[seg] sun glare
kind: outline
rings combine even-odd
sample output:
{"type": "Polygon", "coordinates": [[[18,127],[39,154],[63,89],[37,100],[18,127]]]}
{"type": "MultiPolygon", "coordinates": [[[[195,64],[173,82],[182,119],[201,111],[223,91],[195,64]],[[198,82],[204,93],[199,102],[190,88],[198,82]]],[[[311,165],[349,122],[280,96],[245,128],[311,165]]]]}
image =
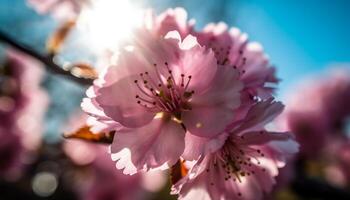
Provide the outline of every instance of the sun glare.
{"type": "Polygon", "coordinates": [[[142,16],[142,9],[131,2],[127,0],[97,0],[93,1],[91,5],[81,13],[78,21],[78,25],[89,34],[89,38],[94,45],[99,50],[107,49],[112,50],[116,49],[122,40],[128,39],[130,36],[133,28],[134,28],[141,24],[142,16]]]}

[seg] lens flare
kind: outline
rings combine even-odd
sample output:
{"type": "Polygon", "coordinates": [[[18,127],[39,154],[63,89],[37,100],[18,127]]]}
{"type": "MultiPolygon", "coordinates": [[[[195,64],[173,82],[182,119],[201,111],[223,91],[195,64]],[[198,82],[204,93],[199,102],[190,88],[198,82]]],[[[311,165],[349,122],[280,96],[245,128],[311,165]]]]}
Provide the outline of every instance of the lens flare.
{"type": "Polygon", "coordinates": [[[132,32],[132,30],[141,24],[142,16],[142,11],[140,7],[131,2],[127,0],[98,0],[92,2],[86,7],[81,14],[78,20],[78,26],[85,30],[89,35],[89,39],[98,50],[102,50],[106,49],[113,50],[117,48],[121,41],[129,38],[132,32]]]}

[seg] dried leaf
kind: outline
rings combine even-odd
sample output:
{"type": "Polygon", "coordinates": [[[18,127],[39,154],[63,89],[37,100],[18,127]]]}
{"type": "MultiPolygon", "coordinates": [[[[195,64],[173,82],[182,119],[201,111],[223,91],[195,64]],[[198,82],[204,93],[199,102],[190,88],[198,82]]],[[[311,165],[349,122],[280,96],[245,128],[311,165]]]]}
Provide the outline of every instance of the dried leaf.
{"type": "Polygon", "coordinates": [[[75,21],[67,21],[58,28],[48,40],[46,45],[47,47],[47,49],[50,55],[54,55],[58,53],[64,41],[70,32],[71,30],[75,25],[75,21]]]}
{"type": "Polygon", "coordinates": [[[172,184],[173,184],[177,183],[180,179],[186,176],[188,172],[188,170],[184,164],[184,162],[180,160],[178,160],[178,162],[173,166],[172,167],[170,172],[171,180],[172,184]]]}
{"type": "Polygon", "coordinates": [[[79,139],[91,142],[100,143],[111,144],[113,140],[114,134],[114,132],[113,131],[108,133],[92,133],[89,126],[83,126],[76,131],[72,133],[66,133],[62,136],[65,138],[71,139],[72,138],[79,139]]]}
{"type": "Polygon", "coordinates": [[[86,63],[77,63],[73,64],[70,70],[72,74],[79,77],[88,78],[94,79],[97,78],[98,74],[94,68],[88,64],[86,63]]]}

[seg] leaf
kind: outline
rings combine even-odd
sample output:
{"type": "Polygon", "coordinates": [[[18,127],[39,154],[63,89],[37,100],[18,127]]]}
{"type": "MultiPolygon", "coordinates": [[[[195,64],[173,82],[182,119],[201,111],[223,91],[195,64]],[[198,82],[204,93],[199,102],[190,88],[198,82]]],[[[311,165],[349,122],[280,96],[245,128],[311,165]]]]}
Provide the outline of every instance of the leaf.
{"type": "Polygon", "coordinates": [[[64,41],[70,32],[73,27],[75,26],[76,22],[71,20],[70,20],[66,22],[59,27],[48,40],[46,46],[48,51],[50,55],[54,55],[58,53],[64,41]]]}
{"type": "Polygon", "coordinates": [[[93,67],[86,63],[76,63],[72,65],[69,68],[72,74],[78,77],[89,78],[94,79],[98,77],[98,73],[96,71],[93,67]]]}
{"type": "Polygon", "coordinates": [[[174,184],[176,183],[181,179],[187,175],[188,171],[188,170],[184,164],[184,162],[180,160],[178,160],[176,164],[171,167],[170,176],[172,184],[174,184]]]}
{"type": "Polygon", "coordinates": [[[74,139],[79,139],[91,142],[109,144],[111,144],[113,140],[114,135],[114,131],[107,133],[92,133],[89,126],[83,126],[76,131],[72,133],[66,133],[62,136],[65,138],[70,139],[76,138],[74,139]]]}

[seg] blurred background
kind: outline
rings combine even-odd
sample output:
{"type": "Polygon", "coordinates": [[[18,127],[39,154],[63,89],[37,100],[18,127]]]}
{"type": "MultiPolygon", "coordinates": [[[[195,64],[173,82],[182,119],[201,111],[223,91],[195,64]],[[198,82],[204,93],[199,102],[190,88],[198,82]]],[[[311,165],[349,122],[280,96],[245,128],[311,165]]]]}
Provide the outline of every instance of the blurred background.
{"type": "MultiPolygon", "coordinates": [[[[281,79],[276,96],[283,101],[287,101],[290,94],[298,93],[301,84],[306,79],[328,73],[334,67],[350,68],[350,1],[344,0],[321,1],[317,0],[300,1],[286,0],[282,1],[278,0],[214,0],[210,1],[194,0],[131,0],[132,4],[140,8],[151,8],[160,13],[168,8],[183,7],[188,11],[189,17],[196,19],[196,29],[201,30],[207,23],[223,21],[230,26],[236,26],[244,32],[248,33],[250,40],[260,42],[271,59],[272,64],[277,67],[277,77],[281,79]]],[[[44,52],[47,39],[62,23],[49,14],[41,15],[31,8],[25,0],[0,0],[0,30],[20,42],[40,52],[44,52]]],[[[66,126],[71,115],[78,109],[86,88],[71,81],[46,73],[43,80],[42,84],[48,94],[50,100],[48,110],[45,114],[44,133],[45,143],[57,145],[62,138],[62,127],[66,126]]],[[[63,63],[67,61],[83,61],[93,64],[97,61],[92,49],[87,48],[77,29],[69,36],[67,44],[63,49],[58,58],[59,62],[63,63]]],[[[2,57],[7,46],[0,42],[2,57]]],[[[119,24],[112,25],[118,28],[123,28],[119,24]]],[[[153,197],[162,199],[162,195],[153,197]]]]}

